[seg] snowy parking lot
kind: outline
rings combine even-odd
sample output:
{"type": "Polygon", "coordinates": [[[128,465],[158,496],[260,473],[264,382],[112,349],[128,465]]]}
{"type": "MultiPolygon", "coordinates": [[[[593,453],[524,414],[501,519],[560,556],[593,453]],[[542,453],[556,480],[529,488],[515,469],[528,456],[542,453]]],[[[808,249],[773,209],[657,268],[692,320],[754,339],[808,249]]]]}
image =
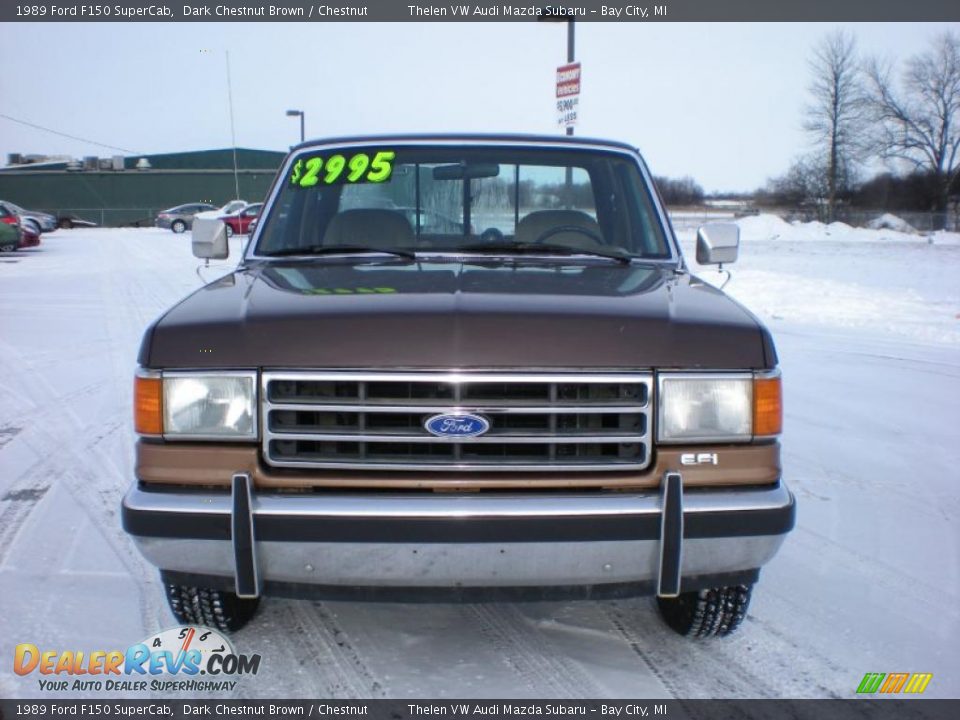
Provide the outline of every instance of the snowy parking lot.
{"type": "MultiPolygon", "coordinates": [[[[229,697],[421,697],[660,698],[671,697],[852,697],[865,672],[933,672],[926,696],[960,697],[960,441],[960,237],[923,237],[818,225],[791,226],[764,215],[742,221],[743,244],[728,290],[767,323],[778,345],[785,389],[784,477],[798,498],[798,524],[778,556],[763,570],[746,623],[732,638],[696,643],[676,636],[661,623],[652,599],[567,603],[422,605],[266,600],[256,621],[234,637],[238,652],[262,654],[260,674],[241,679],[229,697]]],[[[0,256],[0,653],[0,697],[41,697],[36,676],[14,675],[10,661],[18,642],[55,650],[118,650],[174,624],[155,574],[119,527],[119,503],[132,477],[134,437],[131,416],[132,379],[141,333],[159,313],[200,284],[188,236],[154,229],[80,229],[44,235],[40,248],[0,256]]],[[[226,272],[230,261],[200,271],[208,280],[226,272]]],[[[688,259],[692,257],[692,232],[682,233],[688,259]]],[[[241,240],[234,238],[232,262],[236,262],[241,240]]]]}

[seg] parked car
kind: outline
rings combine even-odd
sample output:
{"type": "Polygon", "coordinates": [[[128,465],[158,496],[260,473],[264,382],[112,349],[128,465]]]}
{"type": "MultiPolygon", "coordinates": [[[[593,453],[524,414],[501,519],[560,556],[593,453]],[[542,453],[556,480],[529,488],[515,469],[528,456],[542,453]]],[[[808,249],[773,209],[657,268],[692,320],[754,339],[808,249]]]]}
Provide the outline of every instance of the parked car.
{"type": "Polygon", "coordinates": [[[17,216],[13,214],[0,204],[0,252],[12,252],[18,248],[21,240],[21,230],[17,216]]]}
{"type": "Polygon", "coordinates": [[[255,203],[247,205],[238,211],[227,215],[223,215],[219,218],[225,223],[227,236],[247,234],[251,229],[251,225],[258,217],[263,204],[261,203],[255,203]]]}
{"type": "Polygon", "coordinates": [[[22,217],[11,209],[11,204],[0,201],[0,228],[2,232],[0,247],[0,251],[7,252],[23,248],[34,247],[40,244],[40,232],[36,230],[34,223],[24,224],[22,217]]]}
{"type": "Polygon", "coordinates": [[[0,205],[5,206],[7,209],[20,217],[21,225],[29,228],[36,233],[46,232],[50,232],[57,229],[57,218],[53,215],[41,211],[27,210],[9,201],[0,200],[0,205]]]}
{"type": "Polygon", "coordinates": [[[32,226],[21,226],[21,237],[18,245],[18,249],[40,246],[41,241],[41,233],[36,231],[32,226]]]}
{"type": "Polygon", "coordinates": [[[218,210],[214,206],[204,203],[191,203],[178,206],[161,211],[157,217],[155,223],[157,228],[169,228],[175,233],[182,233],[191,228],[195,216],[199,213],[218,210]]]}
{"type": "Polygon", "coordinates": [[[198,214],[198,216],[206,218],[219,218],[222,216],[231,215],[244,209],[249,203],[244,200],[237,199],[230,201],[221,207],[198,214]]]}
{"type": "MultiPolygon", "coordinates": [[[[559,136],[443,136],[376,137],[300,144],[285,159],[257,229],[235,270],[178,303],[145,331],[135,380],[136,478],[122,502],[122,525],[159,573],[172,612],[180,623],[234,631],[252,618],[262,595],[450,600],[655,595],[666,625],[691,638],[730,634],[745,620],[753,586],[794,525],[796,507],[781,468],[782,384],[773,337],[753,313],[691,273],[641,155],[630,144],[559,136]],[[422,197],[461,232],[417,235],[404,208],[422,209],[422,197]],[[334,157],[344,173],[317,178],[301,171],[334,157]],[[556,189],[566,181],[577,207],[557,207],[556,189]],[[470,185],[485,178],[497,191],[475,194],[470,185]]],[[[699,264],[728,265],[738,256],[739,226],[720,223],[699,228],[696,253],[699,264]]],[[[230,248],[220,219],[197,218],[191,244],[197,258],[225,259],[230,248]]]]}
{"type": "Polygon", "coordinates": [[[57,224],[61,229],[70,229],[80,227],[92,228],[93,227],[99,227],[98,223],[79,217],[74,214],[58,215],[57,224]]]}

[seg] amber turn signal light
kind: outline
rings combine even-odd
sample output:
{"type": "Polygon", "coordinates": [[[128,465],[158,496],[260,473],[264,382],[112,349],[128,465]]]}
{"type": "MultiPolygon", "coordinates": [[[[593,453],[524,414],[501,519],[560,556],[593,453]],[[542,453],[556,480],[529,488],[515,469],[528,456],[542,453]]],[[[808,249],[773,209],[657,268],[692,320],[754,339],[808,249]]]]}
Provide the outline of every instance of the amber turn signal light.
{"type": "Polygon", "coordinates": [[[135,430],[138,434],[149,435],[161,435],[163,431],[162,422],[162,380],[158,377],[146,377],[136,376],[134,392],[135,424],[135,430]]]}
{"type": "Polygon", "coordinates": [[[782,397],[781,378],[779,374],[769,377],[755,377],[753,384],[753,436],[767,436],[780,434],[782,430],[782,397]]]}

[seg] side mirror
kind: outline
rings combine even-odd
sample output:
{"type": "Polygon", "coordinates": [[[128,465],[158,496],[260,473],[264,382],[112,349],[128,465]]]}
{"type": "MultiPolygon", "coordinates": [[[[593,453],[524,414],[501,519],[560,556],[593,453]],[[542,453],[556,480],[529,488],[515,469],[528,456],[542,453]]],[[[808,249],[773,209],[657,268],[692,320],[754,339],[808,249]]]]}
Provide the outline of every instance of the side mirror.
{"type": "Polygon", "coordinates": [[[737,260],[739,241],[739,227],[733,223],[709,223],[699,228],[697,234],[696,261],[702,265],[732,263],[737,260]]]}
{"type": "Polygon", "coordinates": [[[192,226],[192,251],[194,256],[201,259],[227,259],[229,251],[225,225],[219,218],[207,218],[195,217],[192,226]]]}

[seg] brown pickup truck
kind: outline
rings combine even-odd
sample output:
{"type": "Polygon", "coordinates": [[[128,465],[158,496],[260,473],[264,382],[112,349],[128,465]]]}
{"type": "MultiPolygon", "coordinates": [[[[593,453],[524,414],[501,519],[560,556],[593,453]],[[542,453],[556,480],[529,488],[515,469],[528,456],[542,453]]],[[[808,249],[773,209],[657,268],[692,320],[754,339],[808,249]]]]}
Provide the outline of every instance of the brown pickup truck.
{"type": "MultiPolygon", "coordinates": [[[[272,186],[256,229],[235,271],[199,289],[161,316],[144,334],[135,385],[136,480],[123,501],[123,525],[148,560],[158,567],[177,620],[233,631],[251,619],[262,595],[404,600],[601,598],[654,594],[669,626],[696,637],[730,634],[744,618],[753,584],[795,523],[795,500],[780,477],[781,382],[771,335],[749,311],[690,273],[645,164],[636,149],[615,142],[544,136],[389,136],[312,141],[293,148],[272,186]]],[[[699,263],[729,263],[737,257],[738,227],[718,223],[699,229],[696,252],[699,263]]],[[[220,221],[199,219],[193,229],[193,251],[200,258],[226,258],[226,232],[220,221]]]]}

